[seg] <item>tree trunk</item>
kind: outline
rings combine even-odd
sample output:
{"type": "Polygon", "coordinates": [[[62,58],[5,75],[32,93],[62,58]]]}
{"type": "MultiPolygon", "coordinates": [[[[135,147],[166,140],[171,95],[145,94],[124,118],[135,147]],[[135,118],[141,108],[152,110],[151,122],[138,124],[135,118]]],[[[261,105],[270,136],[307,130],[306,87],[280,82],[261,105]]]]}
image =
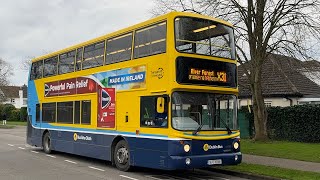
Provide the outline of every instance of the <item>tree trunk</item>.
{"type": "Polygon", "coordinates": [[[256,67],[253,73],[254,82],[251,85],[252,96],[253,104],[254,119],[255,133],[254,140],[267,140],[269,139],[267,133],[267,112],[265,107],[264,100],[262,93],[261,78],[261,66],[259,67],[260,66],[256,67]]]}

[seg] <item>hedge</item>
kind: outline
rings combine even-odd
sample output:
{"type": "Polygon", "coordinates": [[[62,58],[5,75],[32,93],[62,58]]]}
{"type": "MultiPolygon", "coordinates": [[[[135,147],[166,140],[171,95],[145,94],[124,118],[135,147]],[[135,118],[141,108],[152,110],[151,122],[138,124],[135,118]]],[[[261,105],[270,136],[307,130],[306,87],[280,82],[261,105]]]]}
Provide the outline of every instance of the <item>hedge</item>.
{"type": "Polygon", "coordinates": [[[320,105],[300,105],[298,106],[294,106],[282,108],[280,107],[272,107],[268,108],[268,119],[267,123],[269,135],[270,138],[276,140],[285,140],[301,142],[311,142],[313,143],[320,142],[320,105]]]}
{"type": "MultiPolygon", "coordinates": [[[[268,134],[270,139],[275,140],[283,140],[300,142],[304,142],[319,143],[320,141],[320,105],[296,105],[298,106],[284,107],[271,107],[267,108],[268,113],[267,128],[268,134]]],[[[246,118],[251,124],[253,121],[253,112],[249,113],[246,109],[248,108],[241,108],[240,112],[246,113],[246,118]]]]}
{"type": "Polygon", "coordinates": [[[25,107],[20,108],[22,109],[16,109],[13,105],[9,104],[0,104],[0,121],[2,121],[2,115],[5,114],[6,114],[7,120],[10,121],[26,121],[27,119],[27,108],[25,107]]]}
{"type": "Polygon", "coordinates": [[[6,114],[6,117],[8,121],[13,111],[16,110],[15,106],[11,104],[3,104],[5,105],[1,105],[1,110],[0,108],[1,112],[1,121],[2,119],[2,115],[5,114],[6,114]]]}

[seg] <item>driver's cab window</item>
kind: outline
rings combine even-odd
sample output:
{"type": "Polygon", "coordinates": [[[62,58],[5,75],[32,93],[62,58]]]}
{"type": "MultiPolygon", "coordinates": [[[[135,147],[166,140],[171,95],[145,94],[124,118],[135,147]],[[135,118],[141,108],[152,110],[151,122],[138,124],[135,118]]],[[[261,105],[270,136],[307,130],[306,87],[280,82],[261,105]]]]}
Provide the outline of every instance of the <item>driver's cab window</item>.
{"type": "Polygon", "coordinates": [[[150,127],[163,128],[167,128],[168,126],[168,98],[163,96],[164,100],[163,107],[164,105],[164,111],[162,112],[157,109],[157,106],[159,106],[159,101],[157,105],[157,101],[160,96],[145,96],[140,98],[140,126],[143,127],[150,127]]]}
{"type": "Polygon", "coordinates": [[[207,105],[197,104],[173,104],[172,107],[172,112],[173,126],[177,129],[190,130],[194,130],[194,128],[198,128],[200,124],[204,125],[202,129],[208,129],[208,117],[207,119],[208,114],[207,105]]]}

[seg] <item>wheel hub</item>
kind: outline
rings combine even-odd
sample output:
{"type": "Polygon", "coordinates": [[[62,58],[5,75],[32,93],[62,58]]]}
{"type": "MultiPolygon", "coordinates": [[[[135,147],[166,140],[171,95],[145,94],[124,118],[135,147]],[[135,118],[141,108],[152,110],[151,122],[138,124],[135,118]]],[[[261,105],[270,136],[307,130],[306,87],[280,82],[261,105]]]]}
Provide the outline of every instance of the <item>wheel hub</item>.
{"type": "Polygon", "coordinates": [[[50,146],[50,139],[51,138],[47,137],[45,143],[46,141],[45,145],[45,149],[48,150],[49,150],[50,146]]]}
{"type": "Polygon", "coordinates": [[[124,147],[120,148],[119,148],[117,152],[117,158],[118,162],[122,164],[126,164],[128,161],[128,150],[124,147]]]}

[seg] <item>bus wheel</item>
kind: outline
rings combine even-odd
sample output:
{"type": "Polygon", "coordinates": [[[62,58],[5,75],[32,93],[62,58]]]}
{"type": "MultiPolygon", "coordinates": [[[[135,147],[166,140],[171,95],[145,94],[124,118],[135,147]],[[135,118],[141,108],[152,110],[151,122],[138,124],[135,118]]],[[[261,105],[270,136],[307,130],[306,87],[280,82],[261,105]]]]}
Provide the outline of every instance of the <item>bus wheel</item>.
{"type": "Polygon", "coordinates": [[[50,134],[48,132],[44,135],[43,140],[43,149],[45,153],[50,154],[52,150],[51,149],[51,141],[50,134]]]}
{"type": "Polygon", "coordinates": [[[114,157],[114,161],[117,168],[122,171],[128,171],[130,168],[130,161],[129,163],[130,158],[129,149],[127,144],[126,141],[122,140],[118,142],[115,148],[114,157]]]}

